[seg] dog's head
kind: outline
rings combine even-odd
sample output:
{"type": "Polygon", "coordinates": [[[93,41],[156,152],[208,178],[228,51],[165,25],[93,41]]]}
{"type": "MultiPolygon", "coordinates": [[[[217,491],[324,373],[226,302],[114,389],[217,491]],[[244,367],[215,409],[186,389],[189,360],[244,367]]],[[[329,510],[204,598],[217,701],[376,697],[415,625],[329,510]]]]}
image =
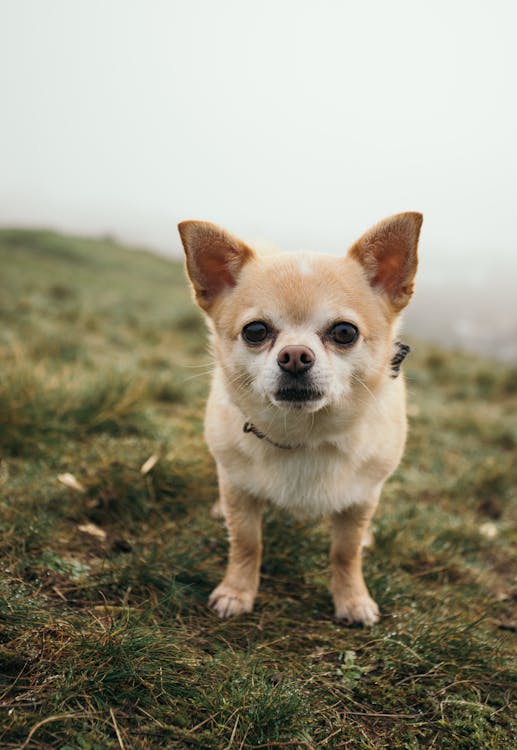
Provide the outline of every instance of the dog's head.
{"type": "Polygon", "coordinates": [[[245,243],[213,224],[196,221],[181,222],[179,229],[187,258],[187,268],[198,304],[212,320],[215,356],[225,374],[227,385],[240,406],[267,404],[280,408],[314,411],[354,396],[359,386],[368,390],[389,370],[397,318],[411,297],[417,264],[417,246],[422,217],[420,213],[404,213],[392,217],[376,225],[359,239],[343,257],[303,253],[295,254],[258,255],[245,243]]]}

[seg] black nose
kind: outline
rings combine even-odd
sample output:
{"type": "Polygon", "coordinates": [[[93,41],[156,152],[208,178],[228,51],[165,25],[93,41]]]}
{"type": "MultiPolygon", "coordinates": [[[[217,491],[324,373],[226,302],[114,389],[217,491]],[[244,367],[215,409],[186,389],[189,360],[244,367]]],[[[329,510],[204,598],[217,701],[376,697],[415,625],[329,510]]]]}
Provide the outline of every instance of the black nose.
{"type": "Polygon", "coordinates": [[[300,345],[291,345],[283,348],[279,353],[277,357],[278,364],[281,369],[292,374],[304,373],[312,367],[315,361],[315,355],[313,351],[307,347],[300,345]]]}

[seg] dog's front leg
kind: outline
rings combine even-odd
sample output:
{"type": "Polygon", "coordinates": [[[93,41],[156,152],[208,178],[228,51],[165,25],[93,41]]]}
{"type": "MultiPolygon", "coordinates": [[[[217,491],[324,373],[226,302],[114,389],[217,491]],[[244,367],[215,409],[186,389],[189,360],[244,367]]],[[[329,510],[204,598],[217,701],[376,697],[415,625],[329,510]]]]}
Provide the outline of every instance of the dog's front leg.
{"type": "Polygon", "coordinates": [[[251,612],[258,589],[262,549],[261,536],[261,526],[262,504],[255,498],[232,486],[220,472],[219,482],[220,500],[229,534],[230,549],[227,568],[223,581],[212,593],[209,599],[209,605],[223,618],[237,615],[246,612],[251,612]]]}
{"type": "Polygon", "coordinates": [[[379,620],[378,606],[369,594],[362,574],[362,548],[364,540],[367,536],[369,523],[375,509],[375,505],[354,505],[339,513],[334,514],[332,518],[332,531],[331,564],[332,578],[331,587],[337,619],[352,623],[373,624],[379,620]]]}

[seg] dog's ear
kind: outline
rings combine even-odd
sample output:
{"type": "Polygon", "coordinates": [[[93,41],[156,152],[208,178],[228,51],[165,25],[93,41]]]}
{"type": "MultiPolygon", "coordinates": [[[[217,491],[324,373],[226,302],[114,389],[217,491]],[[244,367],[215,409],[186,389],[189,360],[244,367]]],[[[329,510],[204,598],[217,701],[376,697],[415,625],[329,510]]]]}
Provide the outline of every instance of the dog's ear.
{"type": "Polygon", "coordinates": [[[398,312],[408,304],[413,291],[413,282],[417,267],[417,245],[423,218],[421,213],[409,212],[395,215],[377,224],[362,236],[350,249],[348,254],[362,265],[371,285],[386,295],[393,309],[398,312]]]}
{"type": "Polygon", "coordinates": [[[254,257],[254,251],[240,240],[216,225],[208,222],[196,221],[183,221],[178,226],[179,231],[186,255],[187,271],[193,285],[197,301],[200,307],[208,311],[219,294],[225,290],[234,286],[243,265],[254,257]]]}

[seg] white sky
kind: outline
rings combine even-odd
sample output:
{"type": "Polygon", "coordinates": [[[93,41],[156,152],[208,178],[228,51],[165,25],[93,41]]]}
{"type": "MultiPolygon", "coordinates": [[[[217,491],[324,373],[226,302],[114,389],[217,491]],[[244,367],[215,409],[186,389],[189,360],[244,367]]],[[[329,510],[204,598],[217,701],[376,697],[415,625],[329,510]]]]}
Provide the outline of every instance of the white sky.
{"type": "Polygon", "coordinates": [[[108,231],[128,241],[174,251],[180,249],[175,224],[186,217],[212,220],[247,238],[263,238],[287,247],[339,252],[376,220],[402,210],[422,210],[425,215],[422,254],[428,275],[446,260],[461,265],[466,260],[472,274],[501,262],[517,270],[515,224],[517,199],[516,4],[513,0],[260,0],[0,0],[0,224],[39,224],[95,234],[108,231]]]}

